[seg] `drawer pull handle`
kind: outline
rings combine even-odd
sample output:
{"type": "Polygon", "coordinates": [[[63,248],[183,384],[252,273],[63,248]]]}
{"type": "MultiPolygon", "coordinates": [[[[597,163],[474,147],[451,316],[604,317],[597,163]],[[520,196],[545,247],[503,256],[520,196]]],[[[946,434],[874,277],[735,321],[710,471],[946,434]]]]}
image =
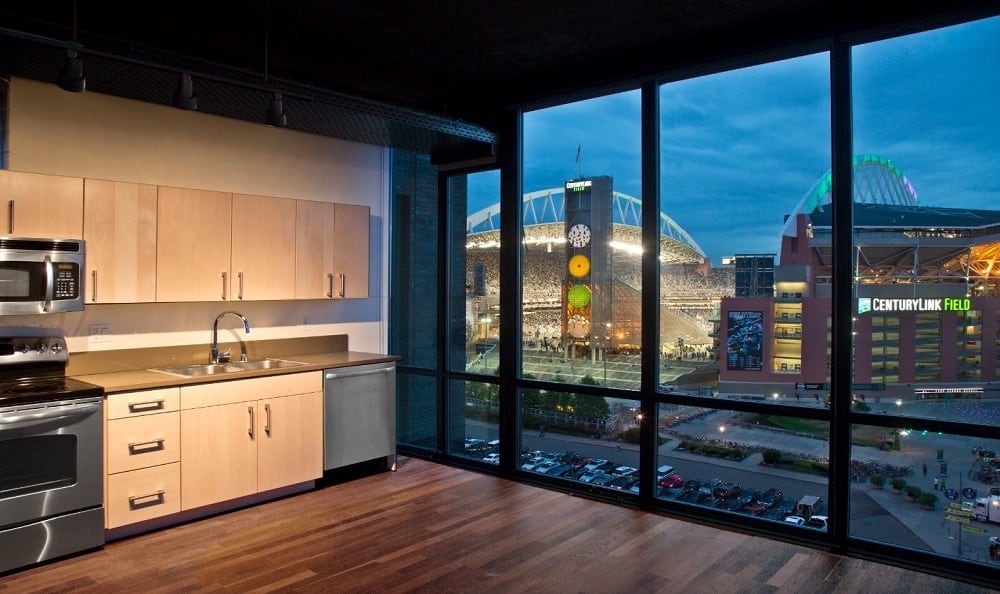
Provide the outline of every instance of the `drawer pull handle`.
{"type": "Polygon", "coordinates": [[[128,444],[129,451],[135,454],[137,450],[141,450],[140,454],[154,450],[160,450],[164,449],[165,438],[159,438],[150,441],[140,442],[133,442],[128,444]]]}
{"type": "Polygon", "coordinates": [[[157,399],[157,400],[128,403],[129,410],[133,412],[139,412],[151,410],[163,409],[165,401],[164,399],[157,399]]]}
{"type": "Polygon", "coordinates": [[[269,404],[264,404],[265,414],[265,421],[264,430],[269,436],[271,432],[271,410],[269,404]]]}
{"type": "Polygon", "coordinates": [[[159,504],[163,502],[164,500],[165,491],[161,489],[153,493],[142,495],[130,496],[128,499],[130,508],[139,508],[159,504]],[[140,501],[142,500],[152,500],[150,501],[140,501]]]}

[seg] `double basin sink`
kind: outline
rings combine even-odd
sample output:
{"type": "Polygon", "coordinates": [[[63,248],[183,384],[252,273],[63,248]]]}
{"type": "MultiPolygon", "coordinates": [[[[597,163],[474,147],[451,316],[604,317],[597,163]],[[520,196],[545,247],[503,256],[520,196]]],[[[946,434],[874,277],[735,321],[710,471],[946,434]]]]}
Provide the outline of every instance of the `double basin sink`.
{"type": "Polygon", "coordinates": [[[151,371],[184,377],[200,377],[232,373],[284,368],[301,366],[306,364],[301,362],[274,358],[265,358],[257,360],[220,363],[197,364],[173,367],[162,367],[150,368],[151,371]]]}

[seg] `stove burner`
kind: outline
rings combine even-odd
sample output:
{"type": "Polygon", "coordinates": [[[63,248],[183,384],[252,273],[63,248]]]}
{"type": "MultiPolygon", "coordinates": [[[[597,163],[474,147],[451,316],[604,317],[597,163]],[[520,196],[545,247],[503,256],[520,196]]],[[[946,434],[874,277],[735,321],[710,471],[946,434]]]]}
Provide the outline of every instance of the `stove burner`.
{"type": "Polygon", "coordinates": [[[0,381],[0,407],[38,403],[42,403],[98,396],[103,395],[104,391],[102,387],[77,380],[67,377],[52,377],[21,378],[12,380],[0,381]]]}

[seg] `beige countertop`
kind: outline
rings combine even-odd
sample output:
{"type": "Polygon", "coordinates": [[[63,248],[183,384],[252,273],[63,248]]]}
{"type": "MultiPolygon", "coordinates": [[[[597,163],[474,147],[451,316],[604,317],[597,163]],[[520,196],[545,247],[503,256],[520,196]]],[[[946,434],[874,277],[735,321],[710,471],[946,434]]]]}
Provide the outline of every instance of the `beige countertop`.
{"type": "MultiPolygon", "coordinates": [[[[333,368],[399,361],[399,356],[338,349],[346,346],[346,341],[327,341],[289,344],[285,341],[269,341],[253,344],[249,350],[251,359],[275,358],[299,362],[303,365],[263,370],[234,372],[196,377],[186,377],[154,371],[150,368],[206,363],[208,359],[197,352],[191,353],[189,347],[171,347],[138,352],[116,351],[72,355],[67,373],[70,377],[103,387],[106,394],[148,389],[152,389],[321,370],[333,368]]],[[[238,346],[233,352],[240,352],[238,346]]]]}

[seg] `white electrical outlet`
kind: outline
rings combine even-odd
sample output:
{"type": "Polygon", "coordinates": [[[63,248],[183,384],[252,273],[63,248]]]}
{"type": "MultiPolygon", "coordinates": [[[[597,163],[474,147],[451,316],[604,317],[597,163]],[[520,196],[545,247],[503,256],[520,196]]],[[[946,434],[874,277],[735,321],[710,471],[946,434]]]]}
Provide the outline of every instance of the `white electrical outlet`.
{"type": "Polygon", "coordinates": [[[111,342],[111,326],[108,324],[92,324],[90,327],[90,333],[89,342],[93,344],[98,343],[104,343],[111,342]]]}

